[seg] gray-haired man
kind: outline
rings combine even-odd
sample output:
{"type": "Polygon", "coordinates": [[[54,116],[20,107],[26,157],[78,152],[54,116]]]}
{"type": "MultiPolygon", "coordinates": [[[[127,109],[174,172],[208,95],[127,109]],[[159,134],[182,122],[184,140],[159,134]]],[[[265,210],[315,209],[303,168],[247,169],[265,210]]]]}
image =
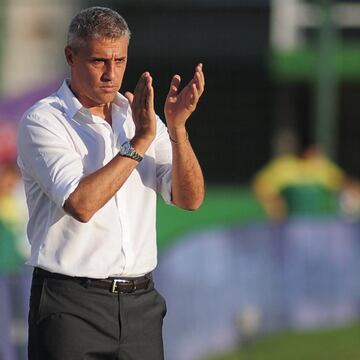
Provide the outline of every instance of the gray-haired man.
{"type": "Polygon", "coordinates": [[[125,21],[118,13],[106,8],[95,7],[83,10],[73,19],[70,25],[65,55],[70,68],[70,79],[65,81],[57,92],[35,104],[24,116],[19,126],[18,141],[19,163],[24,179],[30,217],[28,227],[28,234],[32,250],[29,262],[34,268],[29,317],[29,360],[116,359],[163,359],[162,321],[166,311],[164,299],[154,288],[151,273],[156,265],[156,241],[155,218],[156,193],[160,193],[167,202],[185,209],[194,210],[201,205],[204,195],[204,184],[201,170],[188,138],[185,126],[187,120],[195,108],[204,88],[204,77],[201,63],[196,67],[193,79],[179,92],[180,76],[174,75],[164,109],[167,128],[154,113],[152,78],[148,71],[142,74],[133,93],[118,94],[126,67],[130,32],[125,21]]]}

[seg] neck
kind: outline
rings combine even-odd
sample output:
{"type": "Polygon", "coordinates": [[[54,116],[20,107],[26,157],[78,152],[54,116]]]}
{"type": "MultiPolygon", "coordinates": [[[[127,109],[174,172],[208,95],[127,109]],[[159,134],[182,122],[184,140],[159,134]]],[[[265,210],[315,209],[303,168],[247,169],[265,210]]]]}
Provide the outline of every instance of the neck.
{"type": "Polygon", "coordinates": [[[112,125],[111,109],[111,103],[107,103],[93,106],[90,102],[88,102],[83,98],[76,92],[71,84],[69,84],[69,88],[82,104],[85,107],[89,110],[91,114],[102,118],[106,121],[111,125],[112,125]]]}
{"type": "Polygon", "coordinates": [[[89,107],[88,108],[89,111],[94,115],[102,118],[106,121],[111,125],[112,124],[111,109],[111,103],[107,103],[109,104],[104,104],[99,106],[89,107]]]}

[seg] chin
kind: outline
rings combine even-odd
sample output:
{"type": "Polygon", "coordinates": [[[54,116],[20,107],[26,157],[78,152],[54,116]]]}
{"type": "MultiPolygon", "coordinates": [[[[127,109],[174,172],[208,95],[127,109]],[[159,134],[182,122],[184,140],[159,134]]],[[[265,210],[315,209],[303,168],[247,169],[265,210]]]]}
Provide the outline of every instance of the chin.
{"type": "Polygon", "coordinates": [[[102,104],[113,102],[116,96],[117,92],[109,94],[103,95],[105,94],[103,94],[99,96],[98,97],[98,101],[101,105],[102,104]]]}

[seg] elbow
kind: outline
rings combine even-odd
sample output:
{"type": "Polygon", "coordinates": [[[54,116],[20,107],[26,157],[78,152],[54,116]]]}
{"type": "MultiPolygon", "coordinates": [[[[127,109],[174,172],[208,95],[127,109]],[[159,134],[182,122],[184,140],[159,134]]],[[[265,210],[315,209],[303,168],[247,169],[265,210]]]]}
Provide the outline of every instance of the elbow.
{"type": "Polygon", "coordinates": [[[193,203],[183,207],[184,210],[190,211],[194,211],[198,210],[201,206],[202,205],[202,201],[200,202],[193,203]]]}
{"type": "Polygon", "coordinates": [[[190,212],[193,212],[199,209],[200,207],[201,206],[197,207],[193,206],[191,207],[182,207],[182,209],[190,212]]]}
{"type": "Polygon", "coordinates": [[[189,199],[183,199],[182,201],[174,202],[175,205],[187,211],[195,211],[199,209],[203,203],[204,199],[204,195],[198,197],[189,199]]]}
{"type": "Polygon", "coordinates": [[[89,222],[92,217],[94,213],[85,209],[85,208],[80,206],[76,206],[69,201],[67,200],[64,205],[64,209],[66,213],[73,217],[76,220],[82,223],[86,223],[89,222]]]}
{"type": "Polygon", "coordinates": [[[200,199],[196,201],[194,201],[190,203],[183,207],[183,209],[184,209],[188,211],[195,211],[199,209],[200,209],[201,206],[204,200],[203,198],[201,199],[200,199]]]}
{"type": "Polygon", "coordinates": [[[80,212],[78,213],[70,214],[73,218],[82,223],[88,223],[92,217],[92,214],[80,213],[80,212]]]}

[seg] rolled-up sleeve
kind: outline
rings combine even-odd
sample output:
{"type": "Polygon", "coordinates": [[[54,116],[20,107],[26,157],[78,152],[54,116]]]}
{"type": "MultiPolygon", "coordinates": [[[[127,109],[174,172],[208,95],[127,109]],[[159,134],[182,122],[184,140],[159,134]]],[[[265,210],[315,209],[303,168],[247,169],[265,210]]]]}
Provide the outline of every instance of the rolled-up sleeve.
{"type": "Polygon", "coordinates": [[[167,129],[163,122],[158,118],[157,125],[157,135],[155,147],[156,166],[157,188],[158,193],[160,193],[164,200],[167,204],[172,205],[171,187],[172,183],[172,150],[167,129]]]}
{"type": "Polygon", "coordinates": [[[63,124],[51,113],[40,113],[31,113],[24,116],[19,125],[17,142],[18,152],[18,163],[22,171],[33,179],[47,196],[60,207],[63,207],[64,203],[68,197],[75,189],[83,176],[83,163],[80,154],[76,152],[75,148],[63,124]]]}

